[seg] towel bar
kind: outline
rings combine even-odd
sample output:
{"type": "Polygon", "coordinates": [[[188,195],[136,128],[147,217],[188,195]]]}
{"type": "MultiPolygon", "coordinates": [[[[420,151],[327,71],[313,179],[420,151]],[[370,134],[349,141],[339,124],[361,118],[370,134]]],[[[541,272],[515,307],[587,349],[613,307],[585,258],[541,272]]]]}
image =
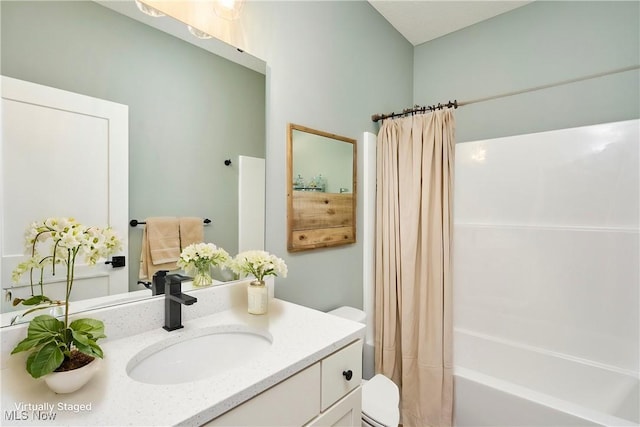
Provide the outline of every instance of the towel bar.
{"type": "MultiPolygon", "coordinates": [[[[143,221],[139,221],[135,219],[131,219],[129,223],[131,227],[135,227],[138,225],[142,224],[146,224],[147,223],[143,221]]],[[[213,221],[209,220],[211,219],[205,218],[203,221],[205,225],[209,224],[213,221]]]]}

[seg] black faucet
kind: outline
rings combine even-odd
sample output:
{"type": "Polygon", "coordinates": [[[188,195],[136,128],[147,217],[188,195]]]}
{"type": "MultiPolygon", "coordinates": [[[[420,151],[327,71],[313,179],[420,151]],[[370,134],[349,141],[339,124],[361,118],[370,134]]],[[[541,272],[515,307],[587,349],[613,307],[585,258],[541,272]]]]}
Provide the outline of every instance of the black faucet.
{"type": "Polygon", "coordinates": [[[152,290],[152,295],[161,295],[165,293],[165,288],[166,278],[168,271],[166,270],[158,270],[153,276],[152,281],[150,285],[150,289],[152,290]]]}
{"type": "Polygon", "coordinates": [[[166,270],[161,270],[156,272],[153,276],[151,285],[152,295],[159,295],[165,293],[165,283],[167,272],[166,270]]]}
{"type": "MultiPolygon", "coordinates": [[[[178,329],[183,328],[181,312],[181,305],[191,305],[197,302],[197,298],[185,294],[181,292],[181,281],[188,280],[192,278],[180,274],[166,275],[167,271],[163,271],[164,283],[162,287],[162,291],[165,295],[165,324],[163,328],[168,331],[172,331],[178,329]]],[[[157,281],[154,275],[154,283],[157,281]]]]}

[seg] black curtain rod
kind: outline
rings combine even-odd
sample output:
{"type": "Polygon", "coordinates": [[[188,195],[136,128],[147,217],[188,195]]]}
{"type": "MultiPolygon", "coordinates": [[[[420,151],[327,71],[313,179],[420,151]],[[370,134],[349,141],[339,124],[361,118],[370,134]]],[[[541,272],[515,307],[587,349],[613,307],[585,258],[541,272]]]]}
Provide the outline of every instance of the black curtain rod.
{"type": "Polygon", "coordinates": [[[437,105],[423,106],[416,105],[412,108],[404,109],[401,113],[397,113],[393,112],[388,114],[375,114],[371,117],[373,122],[390,118],[401,117],[401,116],[406,117],[406,116],[418,113],[424,113],[428,111],[432,112],[436,110],[441,110],[445,108],[451,108],[458,109],[458,104],[457,99],[453,101],[449,101],[445,104],[439,103],[437,105]]]}
{"type": "MultiPolygon", "coordinates": [[[[135,227],[138,225],[142,224],[146,224],[147,223],[143,221],[139,221],[135,219],[131,219],[129,223],[131,227],[135,227]]],[[[206,218],[203,220],[204,224],[208,224],[212,222],[210,219],[206,218]]]]}

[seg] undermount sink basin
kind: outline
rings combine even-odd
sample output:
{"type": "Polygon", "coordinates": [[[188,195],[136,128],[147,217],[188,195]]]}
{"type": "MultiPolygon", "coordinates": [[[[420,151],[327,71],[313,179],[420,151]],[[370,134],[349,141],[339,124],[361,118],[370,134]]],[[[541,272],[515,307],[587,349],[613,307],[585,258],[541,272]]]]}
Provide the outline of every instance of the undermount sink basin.
{"type": "Polygon", "coordinates": [[[264,354],[271,347],[272,339],[270,333],[255,330],[242,325],[226,325],[221,327],[205,328],[188,332],[175,337],[168,338],[141,351],[130,360],[127,366],[127,374],[133,379],[140,382],[151,384],[176,384],[195,381],[235,368],[240,367],[264,354]]]}

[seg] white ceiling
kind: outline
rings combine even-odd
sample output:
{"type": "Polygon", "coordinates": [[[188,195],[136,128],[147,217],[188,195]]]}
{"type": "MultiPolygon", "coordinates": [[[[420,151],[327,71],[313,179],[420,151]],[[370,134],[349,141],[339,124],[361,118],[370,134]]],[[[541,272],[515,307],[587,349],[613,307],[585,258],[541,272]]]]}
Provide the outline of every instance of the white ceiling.
{"type": "Polygon", "coordinates": [[[425,42],[493,17],[527,4],[532,1],[504,1],[482,0],[469,1],[447,0],[436,1],[432,0],[411,1],[399,0],[368,0],[371,5],[388,21],[411,43],[415,46],[425,42]]]}

